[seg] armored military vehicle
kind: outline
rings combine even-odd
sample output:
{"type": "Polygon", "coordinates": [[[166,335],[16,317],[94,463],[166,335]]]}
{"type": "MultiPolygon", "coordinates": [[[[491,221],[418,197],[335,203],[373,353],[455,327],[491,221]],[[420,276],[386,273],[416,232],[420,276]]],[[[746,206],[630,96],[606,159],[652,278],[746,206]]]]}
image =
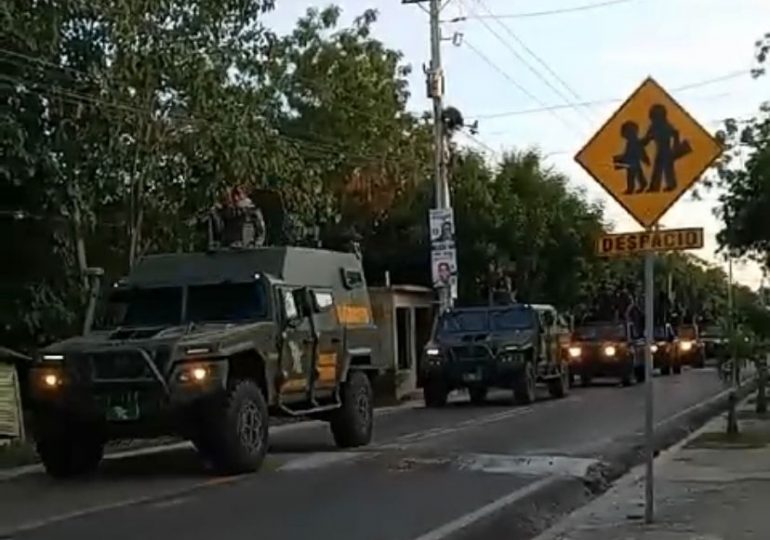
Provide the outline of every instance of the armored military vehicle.
{"type": "Polygon", "coordinates": [[[342,448],[368,444],[372,433],[372,379],[375,375],[376,342],[368,292],[360,258],[356,254],[295,247],[259,247],[235,249],[226,246],[209,252],[152,255],[141,259],[128,276],[116,283],[108,296],[102,318],[86,333],[43,348],[29,377],[35,414],[38,451],[49,474],[62,477],[91,471],[98,465],[107,440],[177,434],[190,439],[206,460],[226,474],[258,470],[268,447],[268,415],[303,416],[328,420],[335,442],[342,448]]]}
{"type": "Polygon", "coordinates": [[[582,323],[575,328],[572,335],[572,341],[568,351],[570,362],[570,371],[573,376],[579,376],[583,385],[588,386],[595,377],[614,377],[619,379],[623,386],[628,386],[645,379],[644,357],[641,337],[631,322],[611,321],[591,321],[582,323]]]}
{"type": "Polygon", "coordinates": [[[427,407],[439,407],[446,404],[448,393],[455,389],[467,388],[474,403],[484,402],[490,386],[513,390],[515,401],[526,404],[534,401],[537,381],[546,383],[552,396],[563,397],[569,390],[569,371],[564,353],[569,337],[569,332],[565,322],[551,306],[536,306],[525,304],[510,304],[493,306],[458,308],[449,310],[438,318],[430,341],[425,348],[421,365],[424,396],[427,407]]]}

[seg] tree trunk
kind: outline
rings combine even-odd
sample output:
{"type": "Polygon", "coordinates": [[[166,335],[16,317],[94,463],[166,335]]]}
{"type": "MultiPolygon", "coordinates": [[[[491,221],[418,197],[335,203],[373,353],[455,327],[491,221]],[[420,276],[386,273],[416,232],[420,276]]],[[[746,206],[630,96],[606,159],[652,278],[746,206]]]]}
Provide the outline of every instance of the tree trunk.
{"type": "Polygon", "coordinates": [[[760,414],[766,414],[768,409],[766,389],[767,377],[767,357],[760,357],[757,362],[758,376],[758,388],[756,400],[756,412],[760,414]]]}
{"type": "Polygon", "coordinates": [[[736,390],[733,386],[729,395],[728,406],[727,429],[727,436],[737,436],[739,433],[736,410],[737,400],[736,390]]]}

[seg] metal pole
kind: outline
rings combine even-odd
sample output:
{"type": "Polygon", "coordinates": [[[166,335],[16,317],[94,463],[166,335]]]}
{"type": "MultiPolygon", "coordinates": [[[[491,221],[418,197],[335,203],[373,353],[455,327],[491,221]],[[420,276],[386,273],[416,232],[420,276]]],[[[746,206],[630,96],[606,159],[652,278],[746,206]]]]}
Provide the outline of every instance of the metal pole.
{"type": "Polygon", "coordinates": [[[653,462],[654,458],[653,389],[653,358],[652,354],[653,336],[654,296],[653,282],[654,262],[654,254],[650,252],[645,255],[645,346],[644,350],[645,358],[645,427],[646,461],[645,504],[645,523],[652,523],[654,518],[654,475],[653,462]]]}
{"type": "Polygon", "coordinates": [[[731,341],[732,377],[732,384],[734,391],[739,385],[739,374],[737,356],[737,348],[736,335],[737,331],[734,317],[735,317],[734,295],[733,286],[733,259],[731,253],[728,256],[728,297],[729,323],[730,333],[733,338],[731,341]]]}
{"type": "MultiPolygon", "coordinates": [[[[441,9],[440,0],[430,0],[431,58],[430,78],[429,83],[433,102],[434,136],[434,148],[435,208],[440,209],[450,208],[449,192],[445,170],[445,144],[443,118],[443,76],[440,45],[441,41],[440,20],[440,13],[441,9]]],[[[451,287],[447,286],[438,289],[440,312],[450,309],[452,300],[451,287]]]]}

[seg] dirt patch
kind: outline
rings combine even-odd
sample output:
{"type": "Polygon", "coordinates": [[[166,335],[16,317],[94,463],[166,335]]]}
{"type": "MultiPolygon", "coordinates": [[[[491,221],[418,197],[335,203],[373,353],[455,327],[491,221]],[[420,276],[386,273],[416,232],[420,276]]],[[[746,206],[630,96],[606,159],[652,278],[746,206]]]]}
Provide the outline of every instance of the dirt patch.
{"type": "Polygon", "coordinates": [[[764,447],[770,445],[770,433],[766,432],[759,432],[743,431],[736,435],[729,435],[724,432],[710,432],[704,433],[689,442],[685,447],[689,449],[755,449],[764,447]]]}

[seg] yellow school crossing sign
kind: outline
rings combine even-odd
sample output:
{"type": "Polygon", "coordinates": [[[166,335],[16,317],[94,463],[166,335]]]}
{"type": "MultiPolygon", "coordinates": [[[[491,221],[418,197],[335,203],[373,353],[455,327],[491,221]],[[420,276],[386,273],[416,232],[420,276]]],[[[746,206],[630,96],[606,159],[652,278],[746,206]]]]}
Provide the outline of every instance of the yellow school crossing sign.
{"type": "Polygon", "coordinates": [[[720,144],[702,127],[652,78],[647,78],[576,156],[576,161],[614,197],[642,226],[649,228],[656,224],[665,213],[723,152],[720,144]]]}

